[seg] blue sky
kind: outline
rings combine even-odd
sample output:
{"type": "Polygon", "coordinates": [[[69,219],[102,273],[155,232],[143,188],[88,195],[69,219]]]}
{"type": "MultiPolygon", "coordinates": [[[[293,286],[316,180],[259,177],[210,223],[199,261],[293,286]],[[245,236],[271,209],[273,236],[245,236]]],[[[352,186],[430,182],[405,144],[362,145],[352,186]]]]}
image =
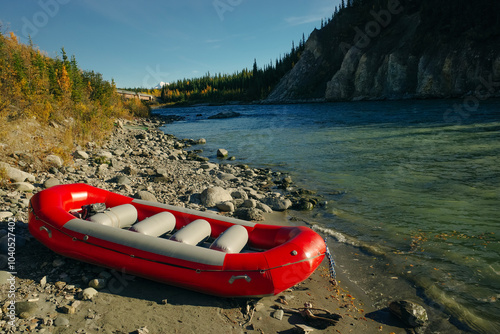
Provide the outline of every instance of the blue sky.
{"type": "Polygon", "coordinates": [[[170,82],[185,78],[199,77],[207,73],[232,73],[239,70],[252,67],[254,58],[260,66],[268,63],[291,49],[292,39],[297,44],[304,33],[306,38],[315,27],[320,28],[322,18],[330,17],[340,0],[281,0],[275,1],[253,0],[154,0],[144,1],[122,0],[1,0],[0,5],[1,32],[14,31],[25,44],[29,34],[34,44],[54,58],[63,46],[69,55],[75,55],[81,69],[98,71],[108,80],[114,79],[118,87],[152,87],[161,81],[170,82]]]}

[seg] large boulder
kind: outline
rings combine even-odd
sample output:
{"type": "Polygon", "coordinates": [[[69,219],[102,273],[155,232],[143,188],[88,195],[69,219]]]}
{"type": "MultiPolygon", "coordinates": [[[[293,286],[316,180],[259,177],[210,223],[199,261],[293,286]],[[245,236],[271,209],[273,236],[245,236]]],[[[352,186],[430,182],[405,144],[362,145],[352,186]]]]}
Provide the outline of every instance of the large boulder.
{"type": "Polygon", "coordinates": [[[230,193],[226,190],[220,187],[212,187],[205,189],[201,194],[201,201],[204,206],[209,207],[213,207],[222,202],[232,201],[233,199],[230,193]]]}

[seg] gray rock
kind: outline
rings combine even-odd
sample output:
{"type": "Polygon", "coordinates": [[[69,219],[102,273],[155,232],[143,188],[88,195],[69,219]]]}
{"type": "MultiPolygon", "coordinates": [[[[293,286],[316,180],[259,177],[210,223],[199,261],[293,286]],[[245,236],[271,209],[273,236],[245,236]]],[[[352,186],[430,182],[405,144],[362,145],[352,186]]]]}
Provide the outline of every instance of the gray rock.
{"type": "Polygon", "coordinates": [[[147,201],[156,202],[157,202],[156,196],[151,193],[152,192],[144,191],[139,191],[133,196],[136,198],[147,201]]]}
{"type": "Polygon", "coordinates": [[[76,150],[73,155],[75,159],[82,159],[86,160],[89,159],[89,156],[85,151],[81,150],[76,150]]]}
{"type": "Polygon", "coordinates": [[[65,263],[66,262],[62,259],[58,258],[54,260],[53,261],[52,266],[55,268],[62,267],[65,263]]]}
{"type": "Polygon", "coordinates": [[[103,151],[101,151],[97,153],[97,157],[108,159],[109,159],[113,158],[113,154],[111,152],[102,150],[103,151]]]}
{"type": "Polygon", "coordinates": [[[225,201],[227,202],[222,202],[217,204],[216,206],[220,211],[225,212],[233,212],[235,209],[234,203],[233,203],[229,201],[225,201]]]}
{"type": "Polygon", "coordinates": [[[138,170],[135,167],[131,166],[127,166],[123,169],[123,173],[130,176],[136,176],[138,174],[138,170]]]}
{"type": "Polygon", "coordinates": [[[106,280],[102,278],[97,278],[99,279],[94,279],[89,282],[88,286],[97,290],[100,290],[106,287],[106,280]]]}
{"type": "Polygon", "coordinates": [[[273,317],[273,318],[277,319],[281,321],[282,320],[284,315],[284,311],[282,310],[277,310],[275,311],[274,311],[272,315],[273,317]]]}
{"type": "Polygon", "coordinates": [[[13,216],[13,213],[11,212],[2,211],[4,212],[0,212],[0,221],[4,220],[5,219],[13,216]]]}
{"type": "Polygon", "coordinates": [[[97,167],[97,172],[96,172],[97,174],[102,176],[106,174],[108,172],[109,166],[108,164],[100,164],[98,168],[97,167]]]}
{"type": "Polygon", "coordinates": [[[80,298],[83,300],[91,300],[95,298],[98,294],[98,291],[94,288],[90,287],[85,289],[81,292],[81,294],[80,298]]]}
{"type": "Polygon", "coordinates": [[[30,182],[35,182],[35,176],[33,176],[33,175],[12,167],[8,164],[3,162],[0,162],[0,169],[5,171],[7,179],[8,179],[13,182],[23,182],[27,180],[30,182]]]}
{"type": "Polygon", "coordinates": [[[39,283],[42,288],[44,288],[47,283],[47,276],[44,276],[40,281],[39,283]]]}
{"type": "Polygon", "coordinates": [[[241,199],[245,200],[248,199],[248,194],[243,190],[236,190],[231,192],[231,196],[235,199],[241,199]]]}
{"type": "Polygon", "coordinates": [[[119,149],[117,149],[114,151],[114,155],[120,157],[125,155],[125,151],[121,149],[117,148],[119,149]]]}
{"type": "Polygon", "coordinates": [[[218,174],[218,178],[223,181],[232,181],[237,180],[237,177],[234,175],[230,173],[226,173],[222,172],[218,174]]]}
{"type": "Polygon", "coordinates": [[[301,198],[294,207],[296,210],[303,211],[309,211],[314,209],[314,204],[310,201],[304,198],[301,198]]]}
{"type": "Polygon", "coordinates": [[[258,209],[264,212],[265,213],[272,213],[273,211],[269,206],[261,202],[257,202],[256,207],[258,209]]]}
{"type": "Polygon", "coordinates": [[[205,162],[201,164],[200,167],[205,170],[211,170],[217,167],[217,165],[213,163],[207,162],[205,162]]]}
{"type": "Polygon", "coordinates": [[[230,201],[233,199],[230,193],[226,190],[220,187],[212,187],[204,190],[201,194],[201,203],[207,207],[213,207],[222,202],[230,201]]]}
{"type": "Polygon", "coordinates": [[[256,208],[239,208],[234,212],[234,216],[240,219],[241,219],[249,221],[262,221],[264,220],[263,213],[262,211],[256,208]]]}
{"type": "Polygon", "coordinates": [[[25,182],[16,182],[10,185],[15,188],[17,191],[24,192],[32,192],[35,188],[32,184],[25,182]]]}
{"type": "Polygon", "coordinates": [[[220,148],[220,149],[217,150],[217,157],[221,157],[221,158],[229,156],[228,155],[228,151],[225,149],[220,148]]]}
{"type": "Polygon", "coordinates": [[[68,305],[65,305],[60,308],[60,312],[67,314],[72,314],[76,313],[76,308],[72,306],[68,305]]]}
{"type": "Polygon", "coordinates": [[[402,322],[411,327],[418,327],[426,325],[428,321],[428,316],[426,311],[424,307],[416,303],[410,301],[403,300],[399,301],[395,301],[390,303],[389,308],[392,314],[399,318],[402,322]]]}
{"type": "Polygon", "coordinates": [[[45,159],[45,160],[49,165],[53,167],[60,168],[63,166],[63,162],[61,158],[59,156],[55,155],[48,155],[45,159]]]}
{"type": "Polygon", "coordinates": [[[257,201],[254,199],[248,199],[243,202],[242,206],[246,208],[256,208],[257,206],[257,201]]]}
{"type": "Polygon", "coordinates": [[[282,211],[286,210],[292,206],[292,202],[288,199],[283,197],[269,197],[262,201],[266,204],[273,210],[278,211],[282,211]]]}
{"type": "Polygon", "coordinates": [[[122,167],[122,162],[116,158],[112,158],[111,160],[110,158],[110,163],[112,167],[115,167],[113,168],[120,170],[118,169],[122,169],[123,165],[122,167]]]}
{"type": "Polygon", "coordinates": [[[122,175],[115,177],[115,182],[119,185],[129,185],[131,184],[131,180],[126,176],[122,175]]]}
{"type": "Polygon", "coordinates": [[[49,178],[44,182],[44,186],[45,188],[49,188],[55,186],[60,185],[61,183],[58,179],[54,178],[49,178]]]}

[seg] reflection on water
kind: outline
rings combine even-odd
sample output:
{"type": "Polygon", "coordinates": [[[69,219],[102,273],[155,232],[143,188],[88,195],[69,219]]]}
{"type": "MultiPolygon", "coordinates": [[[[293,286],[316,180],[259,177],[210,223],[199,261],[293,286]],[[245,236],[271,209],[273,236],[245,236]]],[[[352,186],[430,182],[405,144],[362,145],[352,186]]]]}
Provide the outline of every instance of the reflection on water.
{"type": "Polygon", "coordinates": [[[487,331],[500,331],[498,316],[500,312],[500,221],[497,208],[500,201],[500,115],[497,101],[484,101],[478,111],[458,124],[447,123],[442,116],[453,101],[401,101],[385,102],[256,106],[235,106],[168,109],[162,112],[187,116],[186,121],[165,126],[165,131],[182,138],[206,138],[205,155],[213,159],[217,148],[224,147],[241,162],[257,166],[269,166],[291,172],[296,182],[308,188],[318,190],[329,202],[321,225],[372,245],[383,244],[391,250],[388,255],[401,271],[426,289],[427,294],[452,310],[459,318],[487,331]],[[243,115],[238,118],[208,121],[209,116],[225,110],[235,110],[243,115]]]}

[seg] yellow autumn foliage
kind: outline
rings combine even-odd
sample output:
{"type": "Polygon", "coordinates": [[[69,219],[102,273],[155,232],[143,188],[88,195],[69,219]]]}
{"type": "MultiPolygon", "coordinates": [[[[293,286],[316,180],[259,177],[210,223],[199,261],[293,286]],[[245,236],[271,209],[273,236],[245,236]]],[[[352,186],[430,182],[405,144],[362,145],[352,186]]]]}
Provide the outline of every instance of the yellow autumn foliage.
{"type": "Polygon", "coordinates": [[[115,118],[129,118],[133,115],[138,116],[148,116],[149,112],[145,106],[134,101],[125,103],[117,94],[114,84],[102,79],[102,75],[93,71],[82,71],[78,66],[74,57],[70,61],[62,48],[62,59],[48,57],[37,48],[20,43],[16,35],[11,32],[6,36],[0,33],[0,136],[0,142],[4,148],[0,154],[8,154],[22,146],[23,151],[42,154],[56,151],[66,158],[75,145],[84,145],[89,141],[99,142],[106,139],[111,134],[115,118]],[[19,139],[19,134],[27,134],[21,142],[19,139]]]}

